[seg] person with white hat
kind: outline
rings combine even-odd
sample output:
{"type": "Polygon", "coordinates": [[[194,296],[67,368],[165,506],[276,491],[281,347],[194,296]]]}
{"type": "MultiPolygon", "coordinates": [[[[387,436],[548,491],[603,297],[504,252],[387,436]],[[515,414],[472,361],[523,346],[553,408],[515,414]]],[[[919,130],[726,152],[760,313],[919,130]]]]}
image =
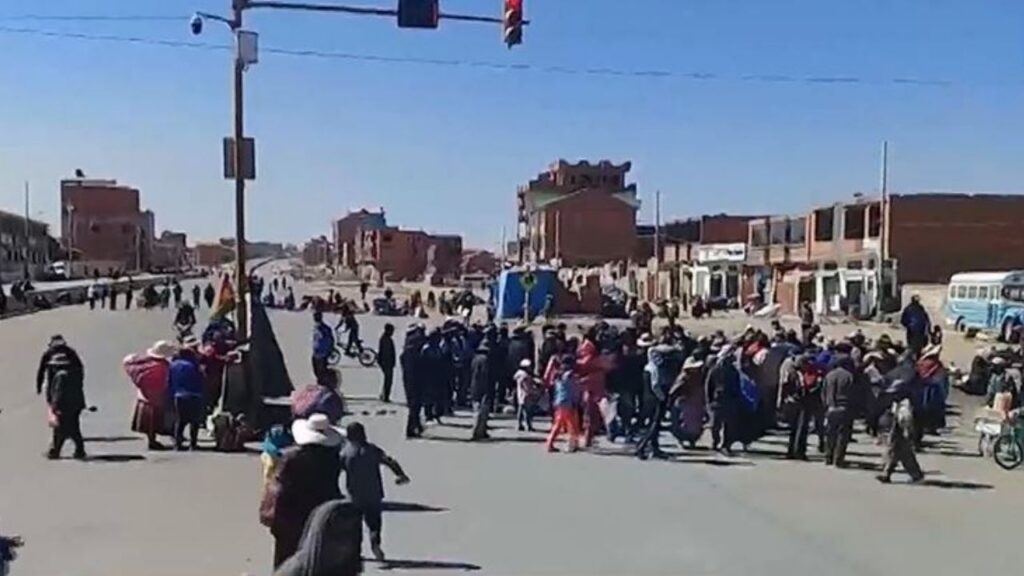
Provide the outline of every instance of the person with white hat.
{"type": "Polygon", "coordinates": [[[524,358],[519,362],[519,366],[513,377],[516,384],[517,412],[518,431],[533,431],[532,418],[541,395],[541,386],[532,369],[532,361],[528,358],[524,358]]]}
{"type": "Polygon", "coordinates": [[[123,367],[137,390],[137,398],[131,425],[132,431],[145,434],[147,438],[149,450],[162,450],[166,448],[157,441],[157,435],[169,430],[165,424],[170,420],[166,417],[169,412],[168,391],[170,362],[178,350],[177,345],[165,340],[154,343],[143,355],[131,354],[123,360],[123,367]]]}
{"type": "Polygon", "coordinates": [[[292,421],[291,430],[295,445],[284,450],[272,480],[266,485],[260,507],[260,522],[268,527],[275,539],[274,552],[274,565],[275,569],[296,552],[306,523],[312,511],[325,502],[342,498],[339,482],[342,467],[340,447],[344,439],[344,433],[332,425],[325,414],[313,414],[309,418],[292,421]]]}

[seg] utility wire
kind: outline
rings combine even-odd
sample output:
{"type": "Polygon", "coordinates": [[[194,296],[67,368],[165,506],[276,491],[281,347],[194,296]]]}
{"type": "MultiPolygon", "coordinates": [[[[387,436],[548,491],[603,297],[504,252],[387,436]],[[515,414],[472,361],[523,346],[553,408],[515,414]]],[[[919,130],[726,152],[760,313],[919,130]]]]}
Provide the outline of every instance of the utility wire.
{"type": "Polygon", "coordinates": [[[42,15],[29,14],[25,15],[0,15],[0,21],[32,21],[87,22],[136,22],[159,21],[181,21],[188,20],[189,16],[151,15],[42,15]]]}
{"type": "MultiPolygon", "coordinates": [[[[928,79],[908,77],[895,77],[874,79],[854,76],[808,76],[768,74],[736,75],[724,75],[708,72],[690,72],[666,70],[654,70],[621,69],[605,67],[589,67],[585,68],[476,60],[391,56],[361,53],[269,47],[262,47],[261,52],[269,54],[335,60],[342,60],[377,63],[424,65],[444,67],[455,67],[579,76],[603,77],[679,79],[693,81],[735,81],[772,84],[905,86],[935,88],[945,88],[956,86],[953,81],[942,79],[928,79]]],[[[136,44],[218,51],[231,50],[233,46],[195,41],[187,41],[120,35],[97,34],[4,26],[0,25],[0,34],[11,34],[66,39],[136,44]]]]}

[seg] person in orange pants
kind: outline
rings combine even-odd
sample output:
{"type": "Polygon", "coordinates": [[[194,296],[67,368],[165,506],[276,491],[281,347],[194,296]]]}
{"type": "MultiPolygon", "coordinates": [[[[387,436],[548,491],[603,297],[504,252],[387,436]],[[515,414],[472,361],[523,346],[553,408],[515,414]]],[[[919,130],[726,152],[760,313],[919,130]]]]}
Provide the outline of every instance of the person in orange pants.
{"type": "Polygon", "coordinates": [[[578,413],[580,402],[580,394],[579,385],[574,370],[575,360],[570,357],[560,362],[560,371],[554,379],[554,396],[553,400],[554,418],[546,445],[548,452],[557,451],[554,445],[563,432],[569,432],[569,452],[577,451],[580,435],[580,430],[578,413]]]}

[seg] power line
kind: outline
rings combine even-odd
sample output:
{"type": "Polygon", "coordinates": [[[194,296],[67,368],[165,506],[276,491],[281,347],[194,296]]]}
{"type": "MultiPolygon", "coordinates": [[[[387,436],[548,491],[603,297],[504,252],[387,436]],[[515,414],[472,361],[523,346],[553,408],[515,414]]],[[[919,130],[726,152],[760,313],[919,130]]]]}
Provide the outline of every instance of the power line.
{"type": "MultiPolygon", "coordinates": [[[[262,47],[262,53],[298,57],[379,63],[471,68],[504,71],[595,77],[645,78],[650,79],[675,79],[693,81],[733,81],[769,84],[837,85],[905,86],[935,88],[948,88],[957,85],[950,80],[907,77],[895,77],[875,79],[855,76],[810,76],[771,74],[727,75],[698,71],[692,72],[665,70],[622,69],[606,67],[573,67],[475,60],[413,57],[305,49],[262,47]]],[[[232,45],[120,35],[98,34],[17,27],[0,26],[0,33],[89,41],[125,43],[205,50],[232,50],[232,45]]]]}
{"type": "Polygon", "coordinates": [[[80,22],[136,22],[159,21],[179,21],[188,20],[189,16],[151,15],[42,15],[29,14],[25,15],[0,15],[0,21],[31,21],[80,22]]]}

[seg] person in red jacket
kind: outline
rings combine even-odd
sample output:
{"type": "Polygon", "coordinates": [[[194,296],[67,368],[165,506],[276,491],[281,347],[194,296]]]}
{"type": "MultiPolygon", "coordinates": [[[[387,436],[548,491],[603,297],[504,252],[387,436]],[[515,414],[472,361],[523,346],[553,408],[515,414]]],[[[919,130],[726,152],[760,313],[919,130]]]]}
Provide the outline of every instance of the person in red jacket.
{"type": "Polygon", "coordinates": [[[584,335],[584,341],[580,346],[577,359],[576,372],[579,376],[579,386],[583,393],[584,427],[584,447],[590,447],[595,436],[600,432],[604,425],[604,421],[599,406],[602,399],[606,398],[607,393],[606,386],[607,374],[611,367],[610,362],[606,357],[601,356],[596,343],[596,331],[592,329],[584,335]]]}
{"type": "Polygon", "coordinates": [[[137,390],[137,399],[133,415],[131,429],[135,432],[146,434],[149,450],[162,450],[166,448],[156,440],[158,435],[169,433],[168,416],[170,404],[168,390],[170,361],[177,352],[177,346],[168,341],[158,341],[146,351],[144,355],[130,355],[124,359],[123,364],[126,372],[137,390]]]}

